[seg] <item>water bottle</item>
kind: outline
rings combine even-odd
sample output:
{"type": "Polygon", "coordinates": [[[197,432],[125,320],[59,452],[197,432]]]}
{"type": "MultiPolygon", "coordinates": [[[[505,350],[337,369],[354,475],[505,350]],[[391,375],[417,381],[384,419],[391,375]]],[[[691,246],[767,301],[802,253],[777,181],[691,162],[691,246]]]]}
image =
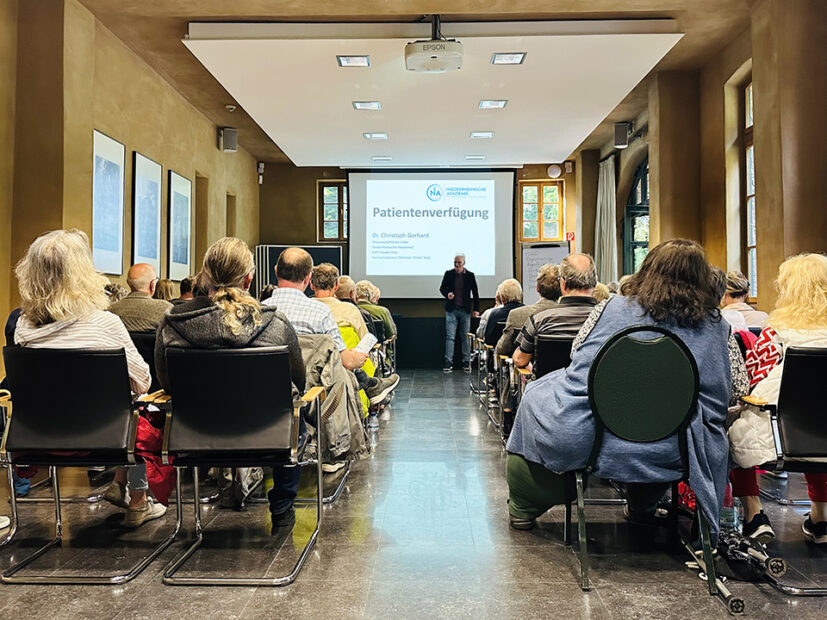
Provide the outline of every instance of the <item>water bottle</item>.
{"type": "Polygon", "coordinates": [[[733,496],[731,484],[727,481],[722,507],[720,513],[720,529],[723,531],[730,530],[740,531],[741,529],[738,513],[738,508],[736,505],[736,500],[733,496]]]}

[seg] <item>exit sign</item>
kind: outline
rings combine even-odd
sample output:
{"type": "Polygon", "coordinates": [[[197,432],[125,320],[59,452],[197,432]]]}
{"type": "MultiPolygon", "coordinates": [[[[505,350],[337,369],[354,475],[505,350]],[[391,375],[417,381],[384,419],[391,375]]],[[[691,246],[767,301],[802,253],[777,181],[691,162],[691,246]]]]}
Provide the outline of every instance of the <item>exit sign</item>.
{"type": "Polygon", "coordinates": [[[574,241],[575,239],[575,232],[566,232],[566,241],[574,241]]]}

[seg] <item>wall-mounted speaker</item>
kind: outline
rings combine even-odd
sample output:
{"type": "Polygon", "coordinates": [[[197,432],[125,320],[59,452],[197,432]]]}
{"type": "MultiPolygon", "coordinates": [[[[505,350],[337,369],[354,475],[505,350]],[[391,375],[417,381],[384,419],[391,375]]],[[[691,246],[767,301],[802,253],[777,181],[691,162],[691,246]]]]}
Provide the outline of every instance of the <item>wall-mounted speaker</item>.
{"type": "Polygon", "coordinates": [[[237,128],[223,127],[218,129],[218,149],[224,152],[237,152],[238,148],[237,135],[237,128]]]}
{"type": "Polygon", "coordinates": [[[614,128],[614,147],[620,149],[627,148],[629,143],[629,138],[633,131],[634,124],[630,122],[621,122],[619,123],[615,123],[614,128]]]}

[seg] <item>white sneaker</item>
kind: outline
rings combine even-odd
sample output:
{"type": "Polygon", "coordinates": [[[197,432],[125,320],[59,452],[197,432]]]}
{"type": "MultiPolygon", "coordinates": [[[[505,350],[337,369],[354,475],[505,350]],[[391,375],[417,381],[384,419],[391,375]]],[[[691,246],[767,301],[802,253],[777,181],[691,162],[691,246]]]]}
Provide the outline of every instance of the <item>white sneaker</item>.
{"type": "Polygon", "coordinates": [[[165,515],[167,507],[160,504],[156,504],[151,498],[147,498],[145,505],[140,508],[129,508],[124,520],[124,526],[130,528],[136,528],[148,521],[159,518],[165,515]]]}
{"type": "Polygon", "coordinates": [[[5,516],[0,516],[0,531],[9,527],[11,522],[10,518],[5,516]]]}
{"type": "Polygon", "coordinates": [[[322,463],[322,469],[324,473],[334,473],[345,467],[346,463],[345,461],[335,461],[332,463],[322,463]]]}

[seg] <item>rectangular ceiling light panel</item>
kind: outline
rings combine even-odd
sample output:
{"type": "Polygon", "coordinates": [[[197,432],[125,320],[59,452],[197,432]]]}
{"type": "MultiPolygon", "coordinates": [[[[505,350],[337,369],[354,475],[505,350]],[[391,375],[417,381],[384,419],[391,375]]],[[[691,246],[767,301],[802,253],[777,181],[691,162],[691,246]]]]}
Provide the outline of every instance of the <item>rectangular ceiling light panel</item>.
{"type": "Polygon", "coordinates": [[[366,139],[371,140],[388,140],[388,134],[384,132],[366,132],[362,134],[366,139]]]}
{"type": "Polygon", "coordinates": [[[337,55],[336,57],[339,67],[370,67],[370,56],[366,55],[358,55],[354,56],[342,55],[337,55]]]}
{"type": "Polygon", "coordinates": [[[527,55],[526,52],[510,52],[508,53],[495,53],[492,55],[491,64],[496,65],[519,65],[523,63],[527,55]]]}
{"type": "Polygon", "coordinates": [[[381,110],[381,103],[378,101],[353,101],[352,104],[355,110],[381,110]]]}
{"type": "Polygon", "coordinates": [[[472,131],[469,136],[473,139],[491,139],[494,135],[494,131],[472,131]]]}
{"type": "Polygon", "coordinates": [[[508,100],[481,100],[479,103],[479,109],[503,109],[507,104],[508,100]]]}

